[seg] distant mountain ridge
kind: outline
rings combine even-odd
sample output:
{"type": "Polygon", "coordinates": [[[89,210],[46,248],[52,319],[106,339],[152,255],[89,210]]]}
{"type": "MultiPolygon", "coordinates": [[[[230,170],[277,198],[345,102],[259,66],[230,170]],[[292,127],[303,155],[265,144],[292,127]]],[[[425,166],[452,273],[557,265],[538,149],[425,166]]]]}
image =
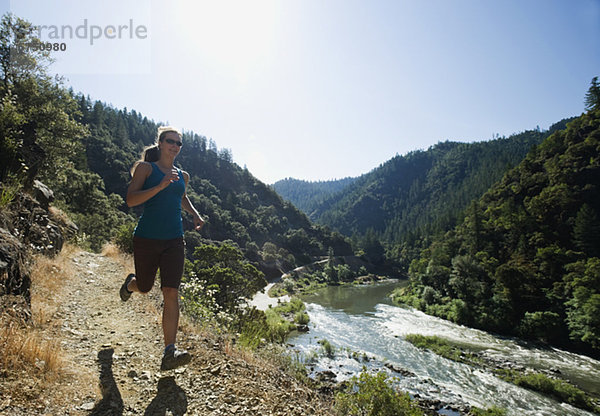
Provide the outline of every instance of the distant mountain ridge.
{"type": "Polygon", "coordinates": [[[276,183],[273,187],[318,223],[360,240],[370,230],[387,245],[388,257],[402,262],[406,268],[410,260],[415,257],[431,236],[450,229],[461,219],[468,204],[478,198],[503,176],[508,169],[517,165],[531,149],[557,130],[563,130],[570,119],[565,119],[553,125],[547,131],[533,130],[489,141],[469,143],[443,141],[425,150],[414,151],[402,156],[396,156],[370,172],[346,182],[311,183],[289,179],[276,183]]]}
{"type": "Polygon", "coordinates": [[[313,212],[323,205],[324,202],[356,181],[357,177],[348,177],[343,179],[324,181],[308,181],[291,178],[286,178],[276,182],[272,185],[273,189],[286,200],[290,201],[299,209],[310,217],[313,212]]]}

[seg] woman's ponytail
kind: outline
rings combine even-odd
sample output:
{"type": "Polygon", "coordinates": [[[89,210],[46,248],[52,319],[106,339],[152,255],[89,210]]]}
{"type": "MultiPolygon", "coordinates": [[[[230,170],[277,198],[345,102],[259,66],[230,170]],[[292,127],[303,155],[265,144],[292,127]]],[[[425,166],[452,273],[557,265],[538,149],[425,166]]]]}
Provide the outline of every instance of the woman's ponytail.
{"type": "Polygon", "coordinates": [[[140,160],[136,161],[130,171],[132,177],[138,165],[142,162],[157,162],[160,158],[160,150],[158,144],[154,144],[144,148],[140,160]]]}
{"type": "Polygon", "coordinates": [[[158,144],[154,144],[154,145],[149,146],[144,149],[142,155],[142,160],[148,162],[157,162],[160,158],[160,150],[158,144]]]}

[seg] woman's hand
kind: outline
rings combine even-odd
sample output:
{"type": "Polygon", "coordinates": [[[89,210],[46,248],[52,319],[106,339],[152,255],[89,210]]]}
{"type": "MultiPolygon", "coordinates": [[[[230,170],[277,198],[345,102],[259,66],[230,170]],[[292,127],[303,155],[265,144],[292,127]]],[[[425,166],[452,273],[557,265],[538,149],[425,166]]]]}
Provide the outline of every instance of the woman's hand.
{"type": "Polygon", "coordinates": [[[162,180],[161,181],[158,185],[158,186],[161,190],[164,189],[170,185],[171,183],[179,180],[179,175],[177,170],[175,169],[171,169],[170,172],[166,173],[162,180]]]}
{"type": "Polygon", "coordinates": [[[195,228],[196,231],[200,231],[205,223],[205,221],[201,218],[199,214],[196,213],[193,217],[194,224],[195,228]]]}

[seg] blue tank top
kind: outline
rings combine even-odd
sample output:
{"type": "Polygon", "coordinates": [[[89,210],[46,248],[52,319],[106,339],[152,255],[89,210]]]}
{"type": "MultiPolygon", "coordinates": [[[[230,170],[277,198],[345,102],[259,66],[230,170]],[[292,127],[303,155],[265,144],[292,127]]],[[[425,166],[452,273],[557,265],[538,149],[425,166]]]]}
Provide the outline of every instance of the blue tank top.
{"type": "MultiPolygon", "coordinates": [[[[177,238],[183,236],[183,230],[181,212],[181,203],[185,190],[185,182],[181,170],[177,168],[179,180],[171,183],[168,187],[162,190],[143,204],[144,209],[133,234],[139,237],[153,239],[165,240],[177,238]]],[[[143,190],[151,188],[159,184],[165,175],[155,163],[151,163],[152,167],[152,171],[144,183],[142,189],[143,190]]]]}

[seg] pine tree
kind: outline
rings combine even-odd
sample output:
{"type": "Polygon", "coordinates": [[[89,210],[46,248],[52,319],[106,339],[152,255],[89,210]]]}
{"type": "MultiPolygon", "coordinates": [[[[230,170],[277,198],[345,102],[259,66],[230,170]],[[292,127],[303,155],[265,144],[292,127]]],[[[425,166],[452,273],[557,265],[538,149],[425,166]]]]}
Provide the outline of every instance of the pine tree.
{"type": "Polygon", "coordinates": [[[585,97],[585,101],[586,109],[592,111],[590,110],[595,110],[600,109],[600,85],[598,82],[598,78],[597,76],[592,79],[590,87],[587,92],[585,97]]]}
{"type": "Polygon", "coordinates": [[[575,245],[581,250],[591,257],[600,255],[600,222],[593,208],[589,204],[584,204],[579,211],[575,219],[573,234],[575,245]]]}

